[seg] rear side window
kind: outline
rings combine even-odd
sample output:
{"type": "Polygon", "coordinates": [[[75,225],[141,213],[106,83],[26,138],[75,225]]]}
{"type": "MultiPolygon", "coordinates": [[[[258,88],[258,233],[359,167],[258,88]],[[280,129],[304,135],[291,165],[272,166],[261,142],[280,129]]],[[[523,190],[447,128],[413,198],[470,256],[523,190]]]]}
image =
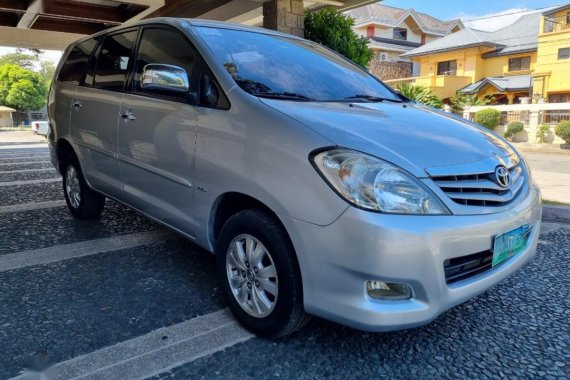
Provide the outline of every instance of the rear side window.
{"type": "Polygon", "coordinates": [[[177,66],[185,69],[188,75],[189,83],[193,82],[192,74],[196,59],[196,54],[187,40],[182,37],[179,33],[165,29],[153,28],[144,29],[140,43],[137,56],[135,76],[135,91],[142,91],[140,81],[144,67],[148,64],[154,63],[157,64],[165,64],[177,66]]]}
{"type": "Polygon", "coordinates": [[[130,31],[124,33],[116,34],[105,37],[98,52],[94,80],[94,86],[103,89],[118,91],[122,91],[126,80],[132,49],[137,36],[137,31],[130,31]]]}
{"type": "Polygon", "coordinates": [[[97,43],[96,39],[90,39],[80,43],[73,47],[62,66],[57,79],[60,82],[76,85],[80,82],[88,62],[90,56],[97,43]]]}

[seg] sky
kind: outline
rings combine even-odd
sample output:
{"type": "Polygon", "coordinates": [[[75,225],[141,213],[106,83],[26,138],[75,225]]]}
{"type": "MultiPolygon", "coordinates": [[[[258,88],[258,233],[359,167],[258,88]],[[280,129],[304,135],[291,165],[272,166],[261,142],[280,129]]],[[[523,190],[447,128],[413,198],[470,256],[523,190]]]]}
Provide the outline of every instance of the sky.
{"type": "MultiPolygon", "coordinates": [[[[55,63],[58,63],[60,58],[61,58],[62,53],[61,51],[49,50],[42,50],[43,54],[41,54],[40,59],[43,60],[47,60],[51,61],[55,63]]],[[[0,56],[4,55],[5,54],[12,53],[16,52],[16,48],[6,47],[0,47],[0,56]]],[[[31,54],[31,53],[24,51],[25,54],[31,54]]]]}
{"type": "Polygon", "coordinates": [[[380,4],[406,9],[411,8],[443,20],[458,18],[462,19],[467,26],[477,29],[488,30],[494,30],[507,25],[515,21],[523,14],[519,12],[560,5],[567,3],[562,0],[450,0],[385,0],[380,4]],[[484,18],[479,20],[469,21],[477,18],[484,18]]]}

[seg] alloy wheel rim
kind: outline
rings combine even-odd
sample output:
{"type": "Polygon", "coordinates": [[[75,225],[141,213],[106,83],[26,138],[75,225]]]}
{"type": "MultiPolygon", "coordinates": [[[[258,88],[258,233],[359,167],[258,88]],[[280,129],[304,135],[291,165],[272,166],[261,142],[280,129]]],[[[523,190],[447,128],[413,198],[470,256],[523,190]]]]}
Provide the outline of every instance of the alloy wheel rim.
{"type": "Polygon", "coordinates": [[[269,315],[275,307],[278,296],[278,278],[273,259],[264,245],[256,238],[248,234],[241,234],[232,240],[228,249],[226,257],[226,271],[231,291],[241,308],[250,315],[257,318],[263,318],[269,315]]]}
{"type": "Polygon", "coordinates": [[[74,167],[71,165],[69,165],[66,174],[66,191],[69,201],[73,208],[77,209],[80,206],[81,196],[79,180],[77,172],[74,167]]]}

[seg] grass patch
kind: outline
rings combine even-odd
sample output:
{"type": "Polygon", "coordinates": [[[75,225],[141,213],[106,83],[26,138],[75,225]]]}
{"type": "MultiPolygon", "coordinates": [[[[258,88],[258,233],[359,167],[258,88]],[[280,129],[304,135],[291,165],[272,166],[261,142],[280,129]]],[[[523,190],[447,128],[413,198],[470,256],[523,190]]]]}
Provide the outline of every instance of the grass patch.
{"type": "Polygon", "coordinates": [[[570,207],[570,203],[561,202],[549,200],[543,199],[543,204],[549,205],[553,205],[560,206],[570,207]]]}

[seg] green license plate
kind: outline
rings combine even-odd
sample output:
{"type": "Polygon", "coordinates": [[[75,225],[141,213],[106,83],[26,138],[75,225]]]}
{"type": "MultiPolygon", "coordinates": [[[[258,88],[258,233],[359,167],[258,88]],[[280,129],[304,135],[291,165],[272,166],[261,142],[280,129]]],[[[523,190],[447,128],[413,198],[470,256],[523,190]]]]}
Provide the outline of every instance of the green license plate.
{"type": "Polygon", "coordinates": [[[498,265],[519,253],[525,248],[531,231],[530,224],[526,224],[517,228],[496,236],[494,241],[493,252],[492,267],[498,265]]]}

